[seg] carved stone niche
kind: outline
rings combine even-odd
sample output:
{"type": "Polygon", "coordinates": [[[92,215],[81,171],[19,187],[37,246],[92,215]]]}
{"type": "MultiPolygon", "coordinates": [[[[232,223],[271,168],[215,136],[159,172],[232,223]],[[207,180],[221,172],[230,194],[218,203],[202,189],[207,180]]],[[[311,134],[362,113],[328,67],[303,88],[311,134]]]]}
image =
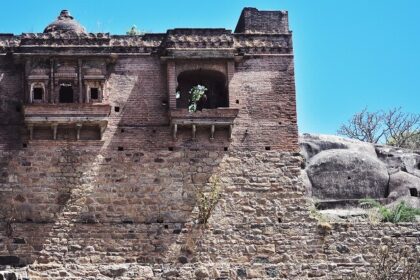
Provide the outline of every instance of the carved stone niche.
{"type": "Polygon", "coordinates": [[[48,101],[47,93],[48,77],[47,79],[39,81],[30,80],[29,83],[29,98],[28,103],[47,103],[48,101]]]}
{"type": "Polygon", "coordinates": [[[104,96],[105,82],[105,78],[101,79],[103,80],[98,80],[98,77],[94,77],[94,79],[88,79],[90,78],[85,76],[84,85],[85,83],[85,97],[86,103],[101,103],[103,100],[104,96]]]}

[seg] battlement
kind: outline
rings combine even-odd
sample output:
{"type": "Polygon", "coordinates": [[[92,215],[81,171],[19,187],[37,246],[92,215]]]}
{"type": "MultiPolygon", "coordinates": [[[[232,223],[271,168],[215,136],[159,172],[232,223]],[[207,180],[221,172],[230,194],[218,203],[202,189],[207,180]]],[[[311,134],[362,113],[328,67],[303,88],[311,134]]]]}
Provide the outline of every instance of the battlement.
{"type": "Polygon", "coordinates": [[[255,8],[244,8],[242,12],[236,27],[235,33],[246,33],[250,34],[257,33],[279,33],[281,34],[286,33],[286,34],[290,33],[288,21],[288,11],[260,11],[255,8]]]}

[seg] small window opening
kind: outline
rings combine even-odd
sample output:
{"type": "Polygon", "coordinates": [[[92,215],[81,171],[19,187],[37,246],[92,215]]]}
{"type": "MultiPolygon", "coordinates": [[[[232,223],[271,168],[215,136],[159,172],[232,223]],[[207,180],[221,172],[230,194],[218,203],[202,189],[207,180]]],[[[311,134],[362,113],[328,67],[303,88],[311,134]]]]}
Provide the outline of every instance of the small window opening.
{"type": "Polygon", "coordinates": [[[414,197],[418,197],[418,192],[416,188],[411,188],[409,189],[410,191],[410,195],[414,197]]]}
{"type": "Polygon", "coordinates": [[[22,144],[23,148],[27,148],[27,143],[24,143],[22,144]]]}
{"type": "Polygon", "coordinates": [[[73,103],[73,89],[71,84],[63,84],[60,86],[59,97],[59,102],[62,103],[73,103]]]}
{"type": "Polygon", "coordinates": [[[43,88],[33,88],[33,100],[42,100],[43,98],[43,88]]]}
{"type": "Polygon", "coordinates": [[[125,131],[122,127],[121,132],[122,133],[126,132],[125,131]]]}
{"type": "Polygon", "coordinates": [[[120,112],[120,107],[119,106],[115,106],[114,109],[115,112],[120,112]]]}
{"type": "Polygon", "coordinates": [[[97,88],[90,88],[90,96],[91,100],[98,100],[99,98],[99,89],[97,88]]]}
{"type": "Polygon", "coordinates": [[[169,227],[169,225],[165,224],[164,227],[166,229],[170,228],[169,227]]]}
{"type": "Polygon", "coordinates": [[[120,146],[119,146],[117,150],[120,151],[124,151],[124,148],[120,146]]]}
{"type": "Polygon", "coordinates": [[[239,104],[239,100],[236,100],[236,104],[239,104]]]}
{"type": "Polygon", "coordinates": [[[228,151],[228,147],[224,147],[224,151],[228,151]]]}
{"type": "Polygon", "coordinates": [[[168,151],[173,151],[175,149],[172,147],[168,147],[168,151]]]}
{"type": "Polygon", "coordinates": [[[265,149],[266,150],[268,151],[272,149],[271,148],[270,146],[266,146],[265,149]]]}

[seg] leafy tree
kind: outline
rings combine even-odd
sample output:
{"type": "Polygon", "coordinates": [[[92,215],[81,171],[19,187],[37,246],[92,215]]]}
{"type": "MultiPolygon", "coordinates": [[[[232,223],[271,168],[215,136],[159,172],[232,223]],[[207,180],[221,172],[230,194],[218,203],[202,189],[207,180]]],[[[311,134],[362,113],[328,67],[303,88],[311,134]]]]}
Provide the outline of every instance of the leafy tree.
{"type": "Polygon", "coordinates": [[[415,149],[420,149],[420,114],[414,114],[402,112],[400,108],[395,108],[385,111],[369,112],[366,108],[355,114],[347,123],[341,126],[337,133],[346,136],[350,138],[372,143],[383,143],[399,147],[415,149]]]}

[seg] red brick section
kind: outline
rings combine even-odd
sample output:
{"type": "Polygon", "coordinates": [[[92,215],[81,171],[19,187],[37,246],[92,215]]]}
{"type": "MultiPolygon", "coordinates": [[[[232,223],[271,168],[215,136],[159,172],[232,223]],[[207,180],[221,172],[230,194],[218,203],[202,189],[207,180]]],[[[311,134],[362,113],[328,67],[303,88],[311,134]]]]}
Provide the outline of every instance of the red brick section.
{"type": "MultiPolygon", "coordinates": [[[[189,262],[227,264],[230,268],[219,268],[221,275],[227,270],[230,279],[253,267],[253,263],[264,262],[260,278],[268,277],[266,270],[275,275],[288,270],[277,265],[283,261],[276,257],[276,250],[286,259],[283,253],[298,248],[302,231],[310,237],[315,229],[306,212],[303,186],[299,183],[300,163],[298,152],[294,68],[291,41],[285,14],[278,12],[254,14],[246,16],[241,36],[226,30],[207,30],[185,29],[136,37],[95,34],[72,38],[57,34],[27,34],[20,37],[0,37],[0,169],[0,256],[18,256],[22,262],[55,263],[59,265],[73,263],[75,267],[56,270],[51,266],[39,269],[40,279],[85,279],[83,267],[126,263],[145,264],[150,269],[156,265],[178,266],[180,257],[189,262]],[[210,118],[233,118],[232,141],[228,141],[229,127],[217,127],[211,141],[209,126],[197,127],[196,139],[192,140],[190,127],[179,127],[176,141],[171,137],[170,114],[176,107],[175,93],[178,75],[184,71],[201,69],[217,71],[225,74],[229,91],[229,108],[214,111],[196,114],[210,118]],[[64,74],[80,59],[82,68],[75,74],[102,73],[106,76],[104,105],[80,104],[51,104],[35,105],[25,104],[24,89],[29,89],[26,74],[52,76],[51,71],[62,65],[64,74]],[[75,141],[75,127],[59,126],[58,140],[29,140],[23,112],[33,115],[75,113],[89,116],[97,107],[109,111],[108,126],[101,141],[88,136],[98,132],[83,126],[80,141],[75,141]],[[196,189],[207,187],[210,176],[220,177],[223,187],[220,203],[214,212],[208,229],[203,232],[201,244],[192,225],[196,215],[196,189]],[[184,253],[191,239],[199,246],[189,253],[184,253]],[[293,232],[282,228],[283,223],[297,231],[293,232]],[[176,47],[176,51],[166,49],[166,45],[176,47]],[[37,51],[37,56],[27,55],[31,51],[37,51]],[[295,239],[288,244],[289,233],[295,239]],[[31,66],[24,73],[24,64],[31,66]],[[189,53],[193,58],[182,56],[189,53]]],[[[33,132],[39,134],[39,139],[51,139],[51,127],[41,127],[33,132]]],[[[193,265],[181,273],[180,279],[196,279],[193,265]]],[[[303,249],[291,263],[293,267],[302,262],[307,251],[303,249]]],[[[98,267],[93,267],[89,275],[99,276],[98,267]]],[[[57,84],[46,84],[47,90],[58,88],[57,84]]],[[[166,268],[154,274],[159,280],[166,268]]],[[[212,279],[224,277],[211,275],[212,279]]]]}
{"type": "Polygon", "coordinates": [[[288,16],[287,11],[260,11],[255,8],[245,8],[243,10],[234,33],[284,33],[289,33],[288,24],[288,16]]]}

